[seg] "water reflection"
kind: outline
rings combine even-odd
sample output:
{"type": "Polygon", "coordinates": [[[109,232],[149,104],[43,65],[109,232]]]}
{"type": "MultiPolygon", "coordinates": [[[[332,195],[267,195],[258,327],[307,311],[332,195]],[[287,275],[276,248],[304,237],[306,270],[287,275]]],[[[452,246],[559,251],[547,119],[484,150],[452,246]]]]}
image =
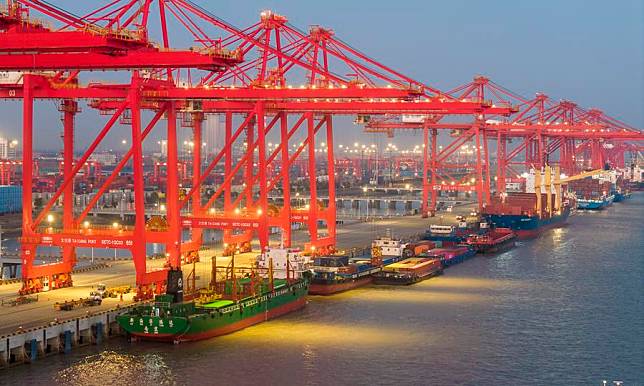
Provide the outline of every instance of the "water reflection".
{"type": "Polygon", "coordinates": [[[572,217],[567,228],[545,233],[539,238],[520,242],[518,247],[501,255],[479,256],[447,270],[444,275],[409,287],[368,287],[329,297],[313,297],[302,311],[225,336],[193,344],[167,345],[142,343],[133,345],[121,340],[110,341],[102,354],[93,354],[104,347],[91,346],[77,350],[69,356],[55,357],[30,365],[0,373],[0,384],[48,384],[54,382],[69,385],[191,385],[232,384],[334,385],[377,384],[415,385],[423,384],[508,385],[601,384],[601,379],[624,379],[626,385],[642,384],[644,347],[636,337],[644,336],[644,315],[641,280],[644,275],[644,266],[641,252],[644,248],[644,195],[639,194],[631,200],[600,213],[586,213],[572,217]]]}
{"type": "Polygon", "coordinates": [[[381,290],[376,288],[368,292],[363,293],[359,295],[354,299],[363,302],[398,303],[398,304],[409,303],[473,303],[485,301],[486,296],[472,293],[463,293],[431,290],[427,289],[418,289],[414,291],[381,290]]]}
{"type": "Polygon", "coordinates": [[[98,354],[89,356],[77,363],[60,371],[55,378],[57,384],[74,386],[99,385],[172,385],[177,384],[171,370],[165,362],[162,356],[154,353],[148,353],[138,356],[119,353],[112,351],[106,351],[98,354]]]}
{"type": "Polygon", "coordinates": [[[407,327],[403,328],[393,325],[346,324],[337,322],[296,321],[279,319],[241,331],[226,337],[227,340],[239,343],[246,341],[255,344],[267,344],[281,346],[296,346],[303,345],[307,357],[311,362],[316,358],[311,347],[325,346],[330,347],[370,347],[383,349],[408,345],[420,339],[428,339],[426,332],[407,327]]]}

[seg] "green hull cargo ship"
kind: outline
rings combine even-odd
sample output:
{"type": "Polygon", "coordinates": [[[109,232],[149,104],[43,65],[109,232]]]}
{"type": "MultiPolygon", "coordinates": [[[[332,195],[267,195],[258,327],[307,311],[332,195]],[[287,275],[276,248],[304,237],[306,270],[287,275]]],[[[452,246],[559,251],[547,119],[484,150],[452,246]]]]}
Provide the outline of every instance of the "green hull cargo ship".
{"type": "Polygon", "coordinates": [[[118,322],[131,339],[164,341],[177,343],[205,339],[226,334],[272,319],[301,308],[306,304],[309,282],[305,275],[292,269],[293,262],[276,262],[276,266],[283,266],[287,268],[285,273],[273,272],[271,263],[267,274],[261,275],[262,268],[234,268],[233,258],[229,267],[225,267],[226,279],[219,282],[211,282],[211,289],[216,288],[215,295],[210,294],[188,302],[173,302],[174,298],[173,294],[158,295],[153,304],[139,306],[118,317],[118,322]],[[233,274],[236,270],[241,272],[240,276],[233,274]]]}

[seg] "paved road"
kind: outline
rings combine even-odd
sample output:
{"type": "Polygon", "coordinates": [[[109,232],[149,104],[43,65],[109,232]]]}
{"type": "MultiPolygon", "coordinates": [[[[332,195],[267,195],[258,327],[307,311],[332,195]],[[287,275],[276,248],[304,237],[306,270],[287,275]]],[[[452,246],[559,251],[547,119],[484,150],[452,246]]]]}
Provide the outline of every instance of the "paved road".
{"type": "MultiPolygon", "coordinates": [[[[55,319],[62,320],[84,315],[89,312],[99,311],[133,303],[133,294],[127,294],[122,302],[118,299],[105,299],[101,306],[82,308],[70,311],[55,311],[53,307],[54,303],[88,296],[97,283],[104,283],[109,287],[125,285],[134,285],[135,279],[133,263],[129,261],[110,262],[110,267],[82,273],[74,274],[74,287],[38,294],[38,302],[17,306],[0,306],[0,335],[15,332],[20,326],[25,329],[49,323],[55,319]]],[[[347,250],[353,247],[361,248],[370,246],[371,241],[390,229],[395,237],[406,237],[423,232],[432,223],[453,223],[455,215],[469,212],[473,206],[469,205],[455,208],[455,213],[446,213],[431,219],[423,219],[418,216],[409,216],[378,220],[373,222],[362,222],[346,223],[337,229],[337,248],[347,250]]],[[[211,267],[211,257],[222,253],[217,248],[201,252],[201,262],[195,265],[198,286],[205,286],[209,280],[211,267]]],[[[6,301],[16,296],[20,284],[0,285],[0,299],[6,301]]],[[[236,256],[236,266],[248,265],[257,253],[249,253],[236,256]]],[[[294,244],[301,244],[306,237],[305,232],[294,232],[294,244]]],[[[163,259],[147,261],[150,268],[157,268],[163,265],[163,259]]],[[[230,261],[229,257],[217,257],[217,265],[227,265],[230,261]]],[[[188,275],[192,269],[184,266],[184,275],[188,275]]]]}

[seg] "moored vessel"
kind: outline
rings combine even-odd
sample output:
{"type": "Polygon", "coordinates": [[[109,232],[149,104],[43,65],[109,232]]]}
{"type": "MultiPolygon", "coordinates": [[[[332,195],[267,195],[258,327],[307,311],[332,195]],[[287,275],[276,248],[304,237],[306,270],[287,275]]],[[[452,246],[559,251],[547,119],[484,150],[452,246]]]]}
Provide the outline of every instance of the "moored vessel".
{"type": "Polygon", "coordinates": [[[570,182],[569,187],[571,191],[575,193],[577,204],[577,208],[583,210],[601,210],[611,205],[615,200],[619,201],[623,199],[617,186],[617,175],[615,170],[604,170],[599,173],[588,177],[570,182]]]}
{"type": "Polygon", "coordinates": [[[559,167],[552,168],[546,165],[543,171],[532,170],[526,177],[526,192],[503,192],[494,196],[491,202],[483,208],[483,214],[488,221],[498,228],[508,228],[515,232],[519,238],[525,238],[536,237],[545,230],[562,226],[569,216],[575,198],[566,196],[561,188],[562,184],[584,177],[578,176],[561,179],[559,167]]]}
{"type": "Polygon", "coordinates": [[[233,254],[230,265],[223,267],[217,267],[213,260],[213,275],[209,288],[203,291],[194,300],[187,302],[175,302],[173,295],[157,295],[153,303],[136,307],[118,317],[117,321],[131,339],[177,342],[201,340],[233,332],[244,328],[285,314],[304,307],[309,285],[308,273],[293,268],[286,252],[274,261],[271,257],[268,262],[268,268],[253,267],[249,268],[235,267],[233,254]],[[286,269],[274,269],[274,266],[282,266],[286,269]],[[223,275],[223,280],[217,280],[218,275],[223,275]]]}
{"type": "Polygon", "coordinates": [[[470,246],[475,251],[479,253],[494,253],[504,251],[513,248],[515,245],[516,234],[510,228],[492,228],[487,233],[480,235],[472,235],[467,239],[466,244],[470,246]]]}
{"type": "Polygon", "coordinates": [[[519,238],[526,238],[535,237],[546,230],[562,226],[566,221],[570,214],[570,206],[568,202],[564,202],[562,207],[551,215],[545,216],[540,216],[534,211],[530,209],[506,212],[501,211],[492,213],[486,212],[487,219],[498,227],[503,228],[508,228],[515,232],[519,238]]]}
{"type": "Polygon", "coordinates": [[[374,284],[395,285],[409,285],[424,280],[442,273],[443,267],[439,258],[418,257],[411,257],[385,267],[381,271],[373,275],[374,279],[374,284]]]}
{"type": "Polygon", "coordinates": [[[456,226],[452,225],[432,224],[426,231],[422,239],[440,243],[440,244],[445,246],[454,245],[464,242],[470,234],[477,234],[487,231],[479,222],[468,222],[464,220],[460,220],[456,226]]]}
{"type": "Polygon", "coordinates": [[[403,243],[400,239],[392,238],[390,230],[387,230],[387,235],[378,238],[373,240],[371,245],[372,251],[376,248],[380,250],[380,255],[384,257],[390,256],[393,257],[402,257],[406,248],[409,244],[403,243]]]}
{"type": "Polygon", "coordinates": [[[577,198],[577,208],[583,210],[601,210],[609,206],[609,201],[607,197],[600,197],[602,198],[587,199],[577,198]]]}
{"type": "Polygon", "coordinates": [[[466,260],[475,255],[476,252],[470,247],[466,245],[457,245],[453,246],[448,246],[439,248],[435,248],[422,255],[424,256],[437,258],[442,262],[443,267],[447,267],[461,263],[466,260]]]}
{"type": "Polygon", "coordinates": [[[314,295],[329,295],[341,292],[362,286],[371,283],[372,279],[371,275],[381,269],[381,265],[374,265],[371,260],[361,261],[350,261],[349,256],[319,256],[314,259],[311,269],[313,273],[309,290],[309,294],[314,295]]]}
{"type": "Polygon", "coordinates": [[[310,295],[330,295],[359,287],[371,283],[373,279],[372,275],[381,271],[382,267],[397,262],[405,255],[418,249],[429,248],[426,244],[411,245],[405,244],[400,241],[389,236],[377,238],[372,243],[371,254],[370,258],[351,258],[347,256],[317,256],[310,267],[312,275],[309,291],[310,295]]]}

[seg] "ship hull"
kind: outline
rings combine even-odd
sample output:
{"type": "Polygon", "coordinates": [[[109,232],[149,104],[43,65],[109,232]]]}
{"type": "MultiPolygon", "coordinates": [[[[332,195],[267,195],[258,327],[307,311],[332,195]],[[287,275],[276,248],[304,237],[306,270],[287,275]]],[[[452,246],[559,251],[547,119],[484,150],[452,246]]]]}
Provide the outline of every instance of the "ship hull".
{"type": "Polygon", "coordinates": [[[600,200],[578,200],[577,203],[577,208],[583,210],[601,210],[605,208],[609,205],[608,201],[604,200],[598,201],[600,200]]]}
{"type": "Polygon", "coordinates": [[[441,259],[441,262],[444,267],[447,267],[459,264],[472,257],[477,253],[472,249],[469,249],[468,251],[458,255],[453,256],[453,257],[441,259]]]}
{"type": "Polygon", "coordinates": [[[515,245],[515,240],[513,239],[494,244],[486,244],[476,245],[475,248],[476,252],[486,254],[503,252],[513,248],[515,245]]]}
{"type": "Polygon", "coordinates": [[[372,276],[365,277],[353,279],[348,279],[341,282],[333,281],[318,281],[314,280],[309,287],[309,295],[316,295],[327,296],[357,288],[372,283],[372,276]]]}
{"type": "Polygon", "coordinates": [[[537,237],[540,234],[549,229],[560,227],[564,225],[570,213],[569,208],[566,208],[560,215],[556,215],[546,219],[541,219],[536,216],[518,215],[494,214],[488,214],[489,221],[493,223],[498,227],[512,229],[517,235],[521,239],[537,237]]]}
{"type": "Polygon", "coordinates": [[[624,201],[627,197],[626,194],[619,192],[615,192],[614,194],[614,198],[613,202],[620,202],[624,201]]]}
{"type": "Polygon", "coordinates": [[[305,306],[308,289],[308,282],[301,282],[276,291],[248,298],[223,308],[197,313],[185,316],[170,316],[166,315],[156,316],[144,313],[127,313],[116,318],[119,324],[134,340],[144,340],[170,342],[174,343],[201,340],[228,334],[297,310],[305,306]]]}

